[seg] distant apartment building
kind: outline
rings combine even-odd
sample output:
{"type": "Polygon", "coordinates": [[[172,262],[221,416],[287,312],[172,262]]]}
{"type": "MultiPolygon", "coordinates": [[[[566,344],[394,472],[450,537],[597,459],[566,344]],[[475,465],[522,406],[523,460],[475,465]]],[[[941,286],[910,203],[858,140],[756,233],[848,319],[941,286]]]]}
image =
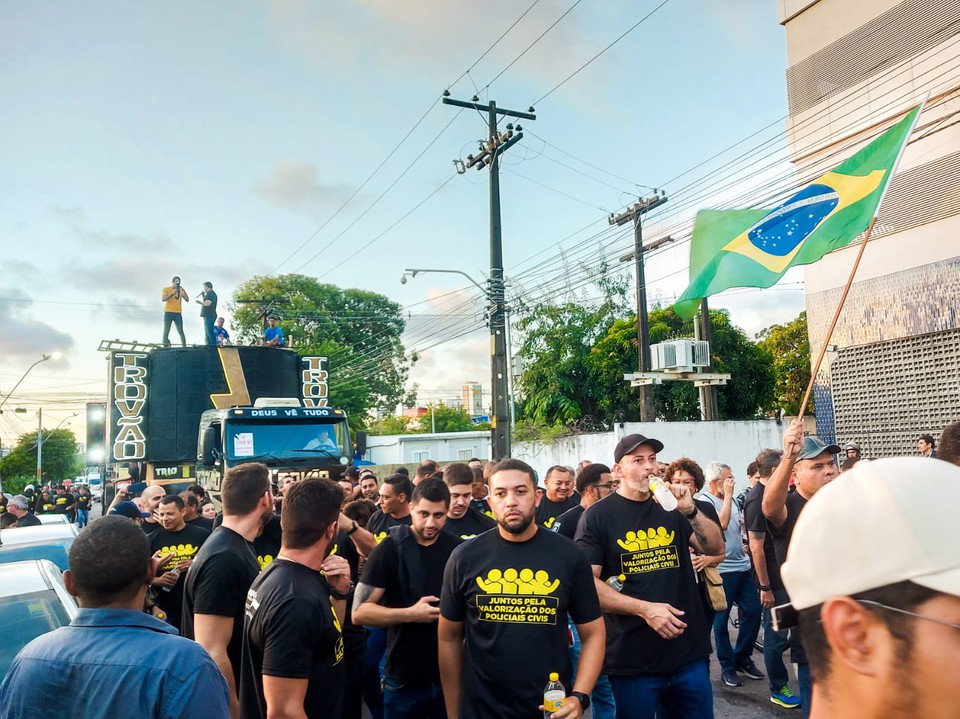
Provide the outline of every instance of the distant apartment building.
{"type": "MultiPolygon", "coordinates": [[[[915,453],[919,433],[938,434],[944,425],[960,416],[960,195],[960,13],[960,2],[933,0],[778,0],[779,20],[786,30],[788,65],[786,73],[789,105],[788,148],[803,183],[832,167],[884,131],[927,97],[927,104],[890,187],[817,379],[814,393],[818,434],[827,441],[857,442],[870,457],[915,453]]],[[[805,291],[811,350],[815,359],[826,339],[827,331],[860,245],[858,241],[805,268],[805,291]]]]}
{"type": "Polygon", "coordinates": [[[483,402],[483,393],[481,383],[474,381],[468,381],[463,384],[462,391],[463,408],[469,414],[475,416],[486,414],[483,402]]]}

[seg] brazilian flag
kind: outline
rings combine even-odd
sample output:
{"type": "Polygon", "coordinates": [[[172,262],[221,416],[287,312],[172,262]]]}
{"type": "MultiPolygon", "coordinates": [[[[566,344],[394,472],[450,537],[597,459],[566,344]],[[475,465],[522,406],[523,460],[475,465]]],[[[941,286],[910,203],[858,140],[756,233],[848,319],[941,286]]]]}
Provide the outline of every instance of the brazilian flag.
{"type": "Polygon", "coordinates": [[[688,319],[695,314],[701,299],[734,287],[766,288],[775,284],[789,267],[814,263],[825,255],[850,243],[869,226],[920,111],[920,105],[899,122],[847,160],[800,190],[775,209],[702,210],[697,213],[691,242],[690,283],[673,308],[677,314],[688,319]]]}

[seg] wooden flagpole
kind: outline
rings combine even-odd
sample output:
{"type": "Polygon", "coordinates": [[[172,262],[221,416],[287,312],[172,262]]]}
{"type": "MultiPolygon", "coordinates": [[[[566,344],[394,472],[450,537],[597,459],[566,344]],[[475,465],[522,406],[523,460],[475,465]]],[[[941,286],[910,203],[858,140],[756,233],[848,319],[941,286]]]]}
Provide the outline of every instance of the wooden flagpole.
{"type": "Polygon", "coordinates": [[[841,295],[830,325],[823,341],[801,404],[797,419],[802,420],[826,352],[858,268],[860,262],[872,233],[884,199],[903,154],[929,98],[929,93],[921,104],[916,116],[891,169],[890,176],[886,182],[872,218],[858,252],[850,274],[841,295]]]}

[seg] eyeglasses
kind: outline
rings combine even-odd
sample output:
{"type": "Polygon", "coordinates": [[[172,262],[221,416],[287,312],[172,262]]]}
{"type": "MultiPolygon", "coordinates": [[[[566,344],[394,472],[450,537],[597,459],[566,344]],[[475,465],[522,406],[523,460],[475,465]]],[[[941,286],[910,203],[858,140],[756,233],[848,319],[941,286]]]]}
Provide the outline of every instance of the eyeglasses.
{"type": "Polygon", "coordinates": [[[939,619],[929,617],[906,610],[889,606],[872,600],[854,599],[859,603],[871,607],[896,613],[932,622],[959,630],[960,630],[960,624],[955,624],[939,619]]]}
{"type": "Polygon", "coordinates": [[[620,483],[617,481],[611,481],[604,483],[599,483],[595,486],[599,489],[599,488],[603,488],[611,491],[615,491],[619,487],[620,483]]]}

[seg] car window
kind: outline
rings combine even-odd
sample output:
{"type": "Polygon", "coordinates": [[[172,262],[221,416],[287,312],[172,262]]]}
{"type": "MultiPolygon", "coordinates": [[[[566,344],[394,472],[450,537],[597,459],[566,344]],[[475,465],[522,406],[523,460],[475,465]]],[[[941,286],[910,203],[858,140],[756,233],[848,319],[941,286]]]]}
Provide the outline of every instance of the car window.
{"type": "Polygon", "coordinates": [[[52,562],[62,571],[67,570],[69,549],[73,538],[48,542],[44,544],[6,545],[0,548],[0,563],[7,563],[31,560],[46,559],[52,562]]]}
{"type": "Polygon", "coordinates": [[[18,652],[33,639],[58,627],[69,624],[69,617],[53,589],[44,591],[10,596],[0,598],[0,624],[3,634],[3,640],[0,644],[0,680],[5,676],[18,652]]]}

